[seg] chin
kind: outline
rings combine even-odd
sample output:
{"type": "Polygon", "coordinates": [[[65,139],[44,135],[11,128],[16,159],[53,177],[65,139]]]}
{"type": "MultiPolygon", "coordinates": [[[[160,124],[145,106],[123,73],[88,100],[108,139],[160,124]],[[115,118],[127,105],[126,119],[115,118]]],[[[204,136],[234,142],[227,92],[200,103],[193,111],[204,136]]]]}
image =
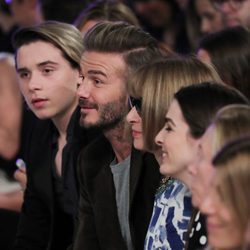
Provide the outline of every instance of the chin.
{"type": "Polygon", "coordinates": [[[166,168],[165,165],[161,164],[163,165],[160,165],[160,170],[159,168],[160,173],[164,176],[168,176],[171,174],[169,174],[167,170],[166,172],[166,168]]]}
{"type": "Polygon", "coordinates": [[[142,151],[143,149],[143,143],[139,142],[135,140],[134,139],[134,143],[133,144],[136,149],[142,151]]]}
{"type": "Polygon", "coordinates": [[[34,113],[38,119],[43,120],[48,119],[52,119],[53,117],[47,114],[42,114],[35,112],[34,113]]]}

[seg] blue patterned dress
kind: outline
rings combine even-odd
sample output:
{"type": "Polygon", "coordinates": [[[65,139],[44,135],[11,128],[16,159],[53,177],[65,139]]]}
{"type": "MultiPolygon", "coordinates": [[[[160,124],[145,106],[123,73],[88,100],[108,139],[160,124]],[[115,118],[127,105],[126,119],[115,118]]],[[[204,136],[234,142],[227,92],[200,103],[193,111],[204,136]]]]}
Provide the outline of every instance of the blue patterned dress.
{"type": "Polygon", "coordinates": [[[168,184],[161,191],[156,194],[154,203],[154,207],[150,223],[146,237],[144,245],[144,250],[180,250],[184,249],[185,241],[187,237],[187,233],[189,222],[192,212],[191,196],[189,191],[187,187],[181,182],[177,180],[170,180],[168,184]]]}

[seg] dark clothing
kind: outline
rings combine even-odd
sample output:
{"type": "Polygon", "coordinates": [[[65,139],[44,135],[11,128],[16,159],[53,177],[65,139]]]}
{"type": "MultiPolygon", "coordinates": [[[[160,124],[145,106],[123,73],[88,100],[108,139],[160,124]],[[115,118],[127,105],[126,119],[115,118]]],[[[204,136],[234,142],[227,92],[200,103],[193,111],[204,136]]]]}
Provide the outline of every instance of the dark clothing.
{"type": "Polygon", "coordinates": [[[55,187],[55,181],[53,172],[55,157],[55,139],[57,132],[51,120],[37,120],[26,135],[26,143],[23,143],[23,158],[26,163],[27,169],[27,186],[24,197],[24,202],[20,218],[20,222],[16,239],[14,249],[39,250],[43,249],[64,250],[72,241],[73,235],[74,219],[76,215],[78,204],[78,188],[76,174],[76,164],[79,151],[95,136],[94,132],[81,129],[79,125],[79,120],[80,114],[78,108],[72,116],[67,131],[66,144],[62,153],[62,189],[61,193],[64,207],[61,207],[55,187]]]}
{"type": "Polygon", "coordinates": [[[193,215],[190,221],[190,226],[187,237],[188,237],[187,243],[185,247],[186,250],[201,250],[206,248],[208,242],[207,238],[207,234],[205,220],[205,216],[200,213],[201,212],[195,209],[193,212],[193,215]]]}
{"type": "Polygon", "coordinates": [[[14,33],[18,28],[17,26],[13,26],[7,33],[3,31],[0,28],[0,52],[5,52],[14,53],[14,51],[11,41],[12,36],[14,33]]]}
{"type": "Polygon", "coordinates": [[[10,210],[0,209],[0,249],[7,250],[11,250],[13,247],[13,241],[14,241],[17,229],[18,219],[19,221],[19,213],[10,210]]]}
{"type": "MultiPolygon", "coordinates": [[[[110,164],[115,156],[112,147],[105,137],[101,136],[82,151],[79,156],[79,168],[80,188],[80,204],[79,223],[74,246],[74,250],[97,250],[101,249],[112,250],[123,250],[127,249],[125,242],[122,236],[118,217],[114,182],[112,173],[110,168],[110,164]]],[[[129,220],[132,242],[135,250],[139,250],[143,249],[144,241],[152,213],[155,191],[159,184],[160,178],[159,167],[153,155],[133,150],[131,155],[130,176],[130,199],[129,220]]]]}
{"type": "MultiPolygon", "coordinates": [[[[17,231],[20,213],[18,212],[13,211],[4,209],[0,209],[0,249],[7,250],[9,250],[13,248],[13,242],[14,242],[17,231]]],[[[6,160],[0,156],[0,170],[4,172],[9,182],[11,182],[15,181],[13,175],[15,171],[17,168],[15,163],[17,158],[22,154],[18,151],[17,155],[10,160],[6,160]]],[[[21,142],[20,144],[24,143],[24,139],[27,135],[25,129],[23,128],[27,126],[32,127],[35,120],[36,119],[32,112],[26,112],[27,110],[25,104],[23,107],[23,113],[21,138],[21,142]]]]}

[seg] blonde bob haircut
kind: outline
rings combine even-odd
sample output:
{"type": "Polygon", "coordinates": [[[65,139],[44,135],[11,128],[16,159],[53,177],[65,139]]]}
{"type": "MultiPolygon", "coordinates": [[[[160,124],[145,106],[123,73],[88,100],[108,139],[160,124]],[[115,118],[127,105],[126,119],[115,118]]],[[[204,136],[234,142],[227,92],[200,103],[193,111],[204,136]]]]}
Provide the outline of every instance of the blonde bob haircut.
{"type": "Polygon", "coordinates": [[[224,204],[230,209],[231,213],[237,221],[240,232],[242,232],[242,242],[244,242],[245,231],[246,231],[250,216],[250,191],[249,193],[250,185],[250,137],[246,137],[233,141],[228,144],[215,156],[213,160],[213,164],[216,169],[216,175],[215,180],[217,184],[224,204]]]}
{"type": "Polygon", "coordinates": [[[188,57],[174,56],[165,59],[161,59],[145,66],[136,72],[136,73],[128,83],[128,91],[130,95],[136,98],[142,98],[142,114],[141,112],[143,134],[144,138],[144,148],[146,151],[153,152],[157,149],[157,145],[154,143],[154,139],[157,134],[164,125],[164,118],[175,93],[182,87],[197,83],[197,84],[208,81],[221,82],[220,77],[212,66],[207,64],[192,56],[188,57]]]}

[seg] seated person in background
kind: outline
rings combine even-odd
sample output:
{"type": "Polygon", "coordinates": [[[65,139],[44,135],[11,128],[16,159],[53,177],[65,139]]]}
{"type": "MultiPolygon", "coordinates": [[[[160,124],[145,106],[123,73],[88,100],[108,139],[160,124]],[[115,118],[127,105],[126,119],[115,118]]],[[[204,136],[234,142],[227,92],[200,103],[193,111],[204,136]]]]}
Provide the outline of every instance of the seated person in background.
{"type": "Polygon", "coordinates": [[[23,193],[21,190],[21,186],[13,178],[13,174],[16,168],[14,159],[19,149],[20,139],[20,132],[22,112],[22,101],[21,94],[19,90],[17,80],[14,63],[14,59],[13,55],[1,52],[0,55],[0,115],[0,180],[0,233],[1,231],[0,244],[1,248],[8,250],[12,248],[12,246],[16,232],[19,216],[23,200],[23,193]]]}
{"type": "Polygon", "coordinates": [[[74,24],[82,33],[83,35],[92,27],[99,22],[104,21],[123,21],[136,26],[139,26],[139,22],[137,18],[133,12],[128,6],[121,2],[113,0],[98,0],[100,1],[95,1],[93,2],[86,8],[81,12],[75,21],[74,24]]]}
{"type": "Polygon", "coordinates": [[[214,171],[213,177],[205,199],[202,202],[200,207],[202,212],[206,215],[206,222],[208,229],[208,238],[211,249],[244,249],[245,236],[250,216],[250,196],[249,192],[250,176],[250,137],[242,137],[225,145],[214,157],[212,163],[214,167],[213,173],[214,171]]]}
{"type": "Polygon", "coordinates": [[[221,30],[225,28],[224,19],[222,13],[217,9],[214,6],[211,2],[211,0],[189,0],[188,7],[186,11],[186,19],[187,33],[188,37],[192,50],[196,50],[200,39],[205,35],[213,33],[221,30]]]}
{"type": "Polygon", "coordinates": [[[218,10],[224,15],[226,27],[232,27],[240,25],[241,26],[248,28],[250,28],[250,11],[249,13],[250,5],[250,0],[211,0],[211,1],[218,10]]]}
{"type": "Polygon", "coordinates": [[[202,200],[206,197],[207,191],[210,185],[209,175],[211,176],[213,168],[211,164],[212,158],[225,144],[240,137],[244,137],[250,135],[250,107],[248,102],[246,105],[238,105],[240,104],[229,105],[219,110],[209,126],[206,131],[201,141],[199,153],[195,162],[189,166],[190,175],[192,175],[194,186],[193,184],[191,190],[192,192],[192,200],[194,205],[199,207],[202,200]]]}
{"type": "Polygon", "coordinates": [[[240,91],[250,100],[250,83],[249,85],[250,73],[250,32],[248,29],[238,26],[239,27],[229,28],[221,31],[207,36],[203,38],[200,42],[197,54],[198,57],[202,60],[213,64],[223,81],[227,84],[234,87],[240,91]]]}
{"type": "Polygon", "coordinates": [[[21,94],[19,90],[17,80],[14,64],[14,59],[12,55],[4,53],[0,53],[0,76],[1,74],[0,83],[0,117],[1,115],[0,124],[0,156],[6,159],[10,159],[14,157],[19,149],[21,120],[22,110],[20,107],[22,106],[22,101],[21,94]]]}
{"type": "Polygon", "coordinates": [[[212,121],[202,138],[199,147],[199,151],[195,160],[188,168],[190,175],[191,173],[192,179],[191,191],[192,193],[192,202],[195,207],[201,208],[202,201],[206,198],[208,190],[211,184],[211,179],[213,175],[213,168],[211,162],[213,157],[224,145],[232,140],[236,139],[240,137],[248,136],[250,133],[250,107],[248,102],[246,102],[246,105],[242,105],[238,104],[229,105],[219,110],[215,117],[212,121]]]}

